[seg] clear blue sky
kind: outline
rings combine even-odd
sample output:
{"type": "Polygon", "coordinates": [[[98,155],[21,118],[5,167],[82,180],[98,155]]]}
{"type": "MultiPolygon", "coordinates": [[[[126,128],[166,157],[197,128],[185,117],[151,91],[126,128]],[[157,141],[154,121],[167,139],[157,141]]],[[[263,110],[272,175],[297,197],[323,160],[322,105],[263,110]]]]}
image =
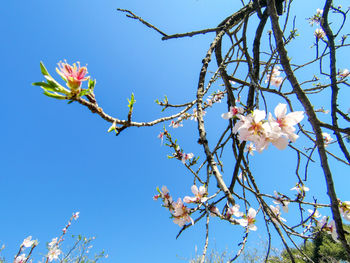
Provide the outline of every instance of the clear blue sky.
{"type": "MultiPolygon", "coordinates": [[[[117,137],[107,133],[108,124],[78,104],[54,100],[42,95],[40,88],[31,86],[31,82],[43,81],[38,62],[43,61],[50,72],[59,79],[54,70],[58,61],[66,59],[71,63],[79,60],[83,65],[88,64],[89,75],[97,79],[96,96],[101,107],[109,114],[125,119],[128,111],[126,98],[134,91],[136,98],[134,117],[137,121],[151,120],[164,115],[153,101],[167,95],[170,101],[177,103],[190,100],[194,97],[201,62],[214,35],[210,34],[189,39],[162,41],[159,34],[116,11],[117,7],[131,10],[169,34],[214,27],[240,6],[239,1],[219,0],[187,0],[171,1],[157,0],[139,1],[135,0],[95,1],[71,0],[49,1],[39,0],[25,1],[13,0],[4,2],[0,12],[2,92],[0,171],[1,216],[0,243],[6,245],[5,256],[10,260],[17,251],[22,240],[29,235],[41,242],[37,252],[45,253],[44,244],[58,235],[73,211],[81,211],[80,219],[70,228],[70,233],[96,236],[96,250],[105,249],[109,255],[109,262],[185,262],[194,255],[196,244],[201,251],[204,239],[202,222],[185,232],[179,239],[174,239],[180,228],[172,223],[166,210],[162,208],[160,203],[152,200],[156,187],[166,185],[175,197],[189,195],[192,179],[180,162],[167,159],[168,149],[161,146],[157,136],[163,125],[149,128],[132,128],[117,137]]],[[[254,156],[254,170],[259,174],[257,181],[270,181],[264,190],[271,193],[278,187],[283,191],[288,191],[296,181],[293,176],[295,155],[287,152],[282,153],[271,147],[266,153],[254,156]]],[[[321,7],[314,2],[314,6],[298,8],[297,26],[301,36],[292,44],[295,51],[289,55],[299,63],[307,55],[298,53],[298,47],[312,46],[313,40],[313,30],[305,19],[313,14],[315,9],[321,7]]],[[[242,230],[213,220],[211,244],[219,250],[236,250],[242,230]]],[[[203,157],[202,148],[196,144],[197,138],[196,123],[187,120],[184,128],[173,132],[187,150],[203,157]]],[[[227,110],[225,104],[220,104],[206,117],[213,122],[208,128],[209,136],[215,136],[217,129],[225,127],[226,123],[219,115],[227,110]]],[[[342,166],[332,160],[330,164],[336,166],[336,183],[342,199],[350,200],[346,193],[348,184],[339,183],[348,179],[342,166]]],[[[314,187],[311,193],[326,192],[320,170],[315,167],[313,182],[321,181],[320,188],[314,187]]],[[[252,247],[264,232],[251,233],[252,240],[248,245],[252,247]]],[[[339,68],[349,67],[344,59],[339,61],[339,68]]],[[[317,98],[318,107],[324,105],[323,98],[317,98]]],[[[295,5],[307,5],[306,1],[295,1],[295,5]]],[[[328,201],[323,194],[320,200],[328,201]]],[[[315,54],[310,48],[310,57],[315,54]]],[[[291,213],[285,218],[294,218],[291,213]]],[[[263,230],[262,218],[259,227],[263,230]]],[[[227,167],[227,175],[232,174],[227,167]]]]}

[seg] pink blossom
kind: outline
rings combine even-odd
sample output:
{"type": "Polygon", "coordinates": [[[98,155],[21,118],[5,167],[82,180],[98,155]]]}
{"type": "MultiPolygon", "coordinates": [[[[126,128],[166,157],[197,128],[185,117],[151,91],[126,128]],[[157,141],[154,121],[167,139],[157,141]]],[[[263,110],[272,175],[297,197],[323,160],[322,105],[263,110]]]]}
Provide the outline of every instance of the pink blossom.
{"type": "Polygon", "coordinates": [[[243,216],[243,212],[239,211],[240,207],[238,204],[235,204],[235,205],[231,207],[229,206],[226,213],[226,217],[229,218],[233,215],[233,216],[238,217],[239,217],[243,216]]]}
{"type": "Polygon", "coordinates": [[[165,132],[159,132],[161,133],[157,136],[160,140],[161,138],[161,146],[163,144],[163,140],[164,138],[165,132]]]}
{"type": "Polygon", "coordinates": [[[194,157],[193,153],[187,153],[189,154],[183,153],[182,155],[182,159],[181,160],[184,165],[188,159],[189,160],[193,158],[194,157]]]}
{"type": "Polygon", "coordinates": [[[338,242],[338,235],[336,230],[335,221],[333,220],[327,224],[328,220],[328,217],[324,216],[320,221],[317,221],[317,225],[320,229],[325,231],[332,236],[333,240],[337,242],[338,242]]]}
{"type": "Polygon", "coordinates": [[[170,127],[176,128],[180,127],[184,127],[183,126],[182,122],[178,120],[179,121],[174,121],[172,120],[169,126],[170,127]]]}
{"type": "Polygon", "coordinates": [[[57,238],[53,238],[49,244],[48,243],[49,248],[54,248],[52,247],[56,246],[57,242],[58,242],[58,238],[56,237],[57,238]]]}
{"type": "Polygon", "coordinates": [[[296,190],[298,193],[299,194],[303,196],[305,195],[305,192],[309,191],[309,188],[304,185],[302,185],[299,183],[297,183],[295,187],[294,187],[289,190],[296,190]]]}
{"type": "Polygon", "coordinates": [[[280,70],[279,66],[275,66],[272,70],[271,74],[267,74],[267,79],[266,77],[265,83],[269,83],[273,86],[278,87],[280,86],[283,80],[283,77],[280,77],[280,70]]]}
{"type": "Polygon", "coordinates": [[[181,227],[183,227],[186,223],[190,223],[194,224],[194,222],[192,218],[189,215],[190,210],[184,205],[180,197],[177,202],[174,205],[174,209],[172,213],[174,217],[174,218],[173,222],[181,227]]]}
{"type": "Polygon", "coordinates": [[[255,209],[253,208],[249,208],[248,213],[248,214],[243,216],[243,219],[239,219],[235,220],[242,226],[245,227],[249,230],[255,231],[257,230],[257,226],[254,225],[256,221],[255,216],[256,218],[257,213],[255,209]]]}
{"type": "Polygon", "coordinates": [[[78,62],[77,61],[78,67],[75,62],[72,66],[67,63],[59,62],[58,64],[58,68],[56,68],[57,73],[67,82],[67,86],[73,90],[71,91],[75,91],[79,89],[83,81],[85,81],[89,79],[89,77],[86,77],[87,71],[87,67],[80,67],[80,63],[78,62]]]}
{"type": "Polygon", "coordinates": [[[229,112],[225,113],[224,113],[220,116],[224,119],[229,119],[234,118],[238,114],[242,114],[244,113],[244,109],[242,107],[238,107],[234,106],[233,108],[231,105],[229,112]]]}
{"type": "Polygon", "coordinates": [[[194,197],[185,196],[183,199],[183,202],[188,203],[202,203],[206,201],[208,199],[205,197],[207,194],[207,192],[205,187],[204,186],[200,186],[198,190],[198,187],[195,185],[194,184],[191,188],[191,190],[194,195],[194,197]]]}

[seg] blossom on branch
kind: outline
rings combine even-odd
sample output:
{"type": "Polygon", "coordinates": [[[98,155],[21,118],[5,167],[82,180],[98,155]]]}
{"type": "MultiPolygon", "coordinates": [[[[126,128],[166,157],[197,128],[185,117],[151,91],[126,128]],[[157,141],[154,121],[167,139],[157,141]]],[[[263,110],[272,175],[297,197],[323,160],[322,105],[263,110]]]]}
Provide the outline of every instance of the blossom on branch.
{"type": "Polygon", "coordinates": [[[205,187],[204,186],[200,186],[198,190],[198,187],[195,185],[194,184],[191,188],[192,193],[196,196],[192,197],[186,196],[183,198],[183,202],[188,203],[202,203],[206,201],[207,200],[206,195],[207,195],[207,191],[205,187]]]}
{"type": "Polygon", "coordinates": [[[330,134],[323,132],[322,134],[324,142],[324,146],[327,147],[333,140],[333,139],[330,134]]]}
{"type": "Polygon", "coordinates": [[[326,35],[326,34],[323,30],[322,28],[317,28],[314,33],[315,36],[317,40],[320,39],[324,38],[326,35]]]}
{"type": "Polygon", "coordinates": [[[77,93],[78,93],[81,86],[82,82],[87,80],[91,77],[87,76],[85,76],[87,73],[87,67],[81,67],[79,62],[77,62],[78,66],[74,62],[73,66],[72,66],[67,63],[59,62],[58,64],[58,68],[56,68],[57,73],[62,77],[64,81],[66,81],[67,85],[71,90],[72,92],[77,93]]]}
{"type": "Polygon", "coordinates": [[[180,197],[177,202],[174,205],[174,209],[172,213],[174,217],[174,218],[173,222],[181,227],[185,225],[187,223],[192,223],[193,226],[194,222],[193,220],[189,215],[190,209],[185,206],[182,201],[180,197]]]}
{"type": "Polygon", "coordinates": [[[241,219],[237,219],[237,222],[242,226],[247,228],[247,230],[255,231],[257,230],[257,226],[255,226],[256,219],[255,218],[257,214],[256,210],[253,208],[249,208],[248,213],[247,215],[243,215],[243,218],[241,219]]]}
{"type": "Polygon", "coordinates": [[[14,263],[22,263],[26,262],[27,258],[26,258],[25,254],[22,254],[18,256],[14,259],[14,263]]]}
{"type": "Polygon", "coordinates": [[[32,239],[32,236],[29,236],[25,239],[24,239],[21,245],[22,246],[27,248],[30,247],[38,241],[34,240],[30,240],[32,239]]]}
{"type": "Polygon", "coordinates": [[[242,114],[244,113],[244,109],[242,107],[238,107],[234,106],[233,108],[231,105],[229,112],[225,113],[224,113],[220,116],[224,119],[229,119],[233,118],[237,116],[237,114],[242,114]]]}
{"type": "Polygon", "coordinates": [[[273,200],[273,204],[274,203],[278,205],[281,205],[282,206],[282,210],[286,213],[288,213],[289,209],[288,210],[288,206],[290,202],[287,200],[286,200],[279,196],[279,194],[275,191],[274,190],[275,200],[273,200]]]}
{"type": "Polygon", "coordinates": [[[350,71],[347,69],[345,69],[341,71],[338,73],[338,75],[341,79],[345,78],[350,75],[350,71]]]}

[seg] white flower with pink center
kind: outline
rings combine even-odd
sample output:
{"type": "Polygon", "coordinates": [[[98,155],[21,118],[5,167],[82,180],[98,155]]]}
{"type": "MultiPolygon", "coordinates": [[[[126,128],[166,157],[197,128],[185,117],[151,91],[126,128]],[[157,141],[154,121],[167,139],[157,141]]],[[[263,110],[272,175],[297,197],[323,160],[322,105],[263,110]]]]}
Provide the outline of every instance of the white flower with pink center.
{"type": "Polygon", "coordinates": [[[257,230],[257,226],[255,224],[256,220],[255,218],[257,214],[256,210],[253,208],[249,208],[248,213],[248,214],[243,216],[244,218],[235,220],[240,224],[240,225],[247,228],[247,230],[255,231],[257,230]]]}
{"type": "Polygon", "coordinates": [[[206,201],[208,199],[205,197],[207,194],[207,192],[205,187],[204,186],[200,186],[198,190],[198,187],[195,185],[194,184],[191,188],[191,190],[194,195],[194,197],[186,196],[183,198],[183,202],[188,203],[202,203],[206,201]]]}
{"type": "Polygon", "coordinates": [[[47,257],[49,261],[50,262],[54,260],[57,260],[59,256],[62,252],[59,248],[58,250],[58,247],[52,247],[54,248],[50,249],[47,255],[47,257]]]}
{"type": "Polygon", "coordinates": [[[187,153],[189,154],[183,153],[182,156],[181,160],[184,165],[188,159],[189,160],[193,158],[194,156],[194,154],[192,153],[187,153]]]}
{"type": "Polygon", "coordinates": [[[324,142],[324,146],[327,147],[333,140],[333,139],[330,134],[323,132],[322,134],[324,142]]]}
{"type": "Polygon", "coordinates": [[[238,204],[233,205],[235,206],[229,206],[226,213],[226,217],[229,218],[233,215],[233,216],[237,217],[241,217],[243,216],[243,212],[239,211],[240,207],[238,204]]]}
{"type": "Polygon", "coordinates": [[[229,119],[233,118],[239,114],[243,114],[244,113],[244,109],[242,107],[238,107],[234,106],[233,108],[231,105],[229,112],[225,113],[224,113],[220,116],[224,119],[229,119]]]}
{"type": "Polygon", "coordinates": [[[174,205],[174,209],[172,212],[174,218],[173,222],[181,227],[183,227],[186,223],[190,223],[194,224],[194,223],[193,219],[189,216],[190,209],[185,206],[182,201],[180,197],[177,202],[174,205]]]}
{"type": "Polygon", "coordinates": [[[269,121],[272,128],[274,132],[282,134],[286,136],[290,141],[295,142],[296,140],[299,136],[295,134],[295,130],[296,130],[294,126],[302,121],[304,117],[304,113],[303,111],[299,111],[291,112],[287,114],[287,105],[285,104],[280,103],[274,108],[274,113],[276,117],[276,119],[272,117],[271,112],[269,115],[269,121]]]}
{"type": "Polygon", "coordinates": [[[326,35],[326,34],[323,30],[322,28],[317,28],[314,33],[314,35],[316,38],[317,39],[321,39],[325,37],[326,35]]]}

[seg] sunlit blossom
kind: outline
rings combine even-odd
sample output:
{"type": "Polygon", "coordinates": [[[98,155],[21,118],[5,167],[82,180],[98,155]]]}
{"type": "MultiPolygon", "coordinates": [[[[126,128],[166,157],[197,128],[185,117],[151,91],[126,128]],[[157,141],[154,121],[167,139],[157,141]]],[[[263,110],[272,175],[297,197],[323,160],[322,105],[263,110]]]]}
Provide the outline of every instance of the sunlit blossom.
{"type": "Polygon", "coordinates": [[[317,218],[321,217],[321,215],[318,210],[315,209],[315,210],[308,209],[307,211],[309,212],[312,217],[313,218],[317,219],[317,218]]]}
{"type": "Polygon", "coordinates": [[[56,247],[52,247],[54,248],[50,249],[47,255],[47,257],[49,261],[50,262],[54,260],[57,260],[59,256],[62,252],[61,250],[56,247]]]}
{"type": "Polygon", "coordinates": [[[229,218],[233,215],[233,216],[237,217],[241,217],[243,216],[243,212],[239,211],[240,207],[238,204],[233,205],[235,206],[230,206],[227,208],[226,217],[229,218]]]}
{"type": "Polygon", "coordinates": [[[330,134],[323,132],[322,134],[324,142],[325,147],[329,145],[333,140],[333,139],[330,134]]]}
{"type": "Polygon", "coordinates": [[[294,187],[289,190],[293,190],[297,191],[298,195],[305,196],[305,194],[308,190],[309,192],[309,188],[302,184],[298,183],[297,183],[295,187],[294,187]]]}
{"type": "MultiPolygon", "coordinates": [[[[280,207],[281,206],[277,205],[276,206],[270,205],[270,208],[273,213],[276,217],[278,219],[281,221],[286,222],[287,220],[281,217],[281,214],[280,207]]],[[[274,218],[271,219],[274,220],[274,218]]]]}
{"type": "Polygon", "coordinates": [[[181,127],[183,127],[182,121],[177,120],[179,121],[174,121],[172,120],[169,126],[170,127],[176,128],[181,127]]]}
{"type": "Polygon", "coordinates": [[[189,160],[193,158],[194,156],[194,154],[192,153],[186,153],[188,154],[184,153],[183,152],[181,160],[184,165],[188,159],[189,160]]]}
{"type": "MultiPolygon", "coordinates": [[[[198,120],[199,115],[197,111],[197,109],[193,109],[193,114],[192,114],[190,119],[196,121],[198,120]]],[[[202,110],[202,117],[205,116],[206,112],[207,111],[202,110]]]]}
{"type": "Polygon", "coordinates": [[[174,209],[172,213],[174,217],[174,218],[173,222],[181,227],[185,225],[186,223],[190,223],[194,224],[194,223],[193,219],[189,216],[190,209],[185,206],[182,201],[180,197],[176,203],[174,203],[174,209]]]}
{"type": "Polygon", "coordinates": [[[24,239],[21,246],[27,247],[27,248],[32,246],[36,241],[37,240],[31,240],[32,238],[32,236],[28,236],[26,239],[24,239]]]}
{"type": "Polygon", "coordinates": [[[314,34],[317,39],[321,39],[325,37],[326,35],[326,34],[323,30],[322,28],[317,28],[314,33],[314,34]]]}
{"type": "Polygon", "coordinates": [[[244,152],[248,152],[249,154],[253,156],[254,154],[254,152],[256,149],[253,143],[251,142],[250,144],[245,147],[244,152]]]}
{"type": "Polygon", "coordinates": [[[18,256],[14,259],[14,263],[24,263],[27,259],[25,255],[26,254],[22,254],[18,256]]]}
{"type": "Polygon", "coordinates": [[[183,202],[188,203],[202,203],[206,201],[207,199],[206,197],[207,193],[206,189],[204,186],[200,186],[198,190],[198,187],[195,185],[194,184],[191,188],[191,190],[194,195],[194,197],[186,196],[183,198],[183,202]]]}
{"type": "Polygon", "coordinates": [[[341,71],[338,73],[339,78],[340,77],[341,78],[345,78],[350,75],[350,71],[347,69],[345,69],[341,71]]]}
{"type": "Polygon", "coordinates": [[[76,221],[79,217],[80,212],[76,212],[74,214],[73,212],[73,217],[76,221]]]}
{"type": "Polygon", "coordinates": [[[216,206],[212,205],[211,207],[210,205],[209,212],[210,210],[210,215],[214,217],[219,216],[221,216],[221,214],[219,210],[216,206]]]}
{"type": "Polygon", "coordinates": [[[87,73],[87,67],[81,67],[79,62],[73,64],[73,66],[72,66],[65,62],[59,62],[58,64],[58,68],[56,68],[57,73],[67,82],[67,87],[71,88],[72,92],[77,91],[80,87],[83,81],[87,81],[90,77],[85,76],[87,73]]]}
{"type": "Polygon", "coordinates": [[[257,230],[257,226],[255,224],[256,220],[255,218],[257,214],[256,210],[253,208],[249,208],[248,213],[247,215],[243,215],[243,217],[244,218],[235,220],[242,226],[247,228],[248,230],[255,231],[257,230]]]}
{"type": "Polygon", "coordinates": [[[53,248],[57,243],[58,242],[58,238],[56,237],[57,238],[53,238],[49,244],[48,243],[49,248],[53,248]]]}
{"type": "Polygon", "coordinates": [[[244,109],[242,107],[238,107],[234,106],[233,108],[231,105],[229,112],[225,113],[224,113],[220,116],[224,119],[229,119],[234,118],[238,114],[242,114],[244,113],[244,109]]]}

